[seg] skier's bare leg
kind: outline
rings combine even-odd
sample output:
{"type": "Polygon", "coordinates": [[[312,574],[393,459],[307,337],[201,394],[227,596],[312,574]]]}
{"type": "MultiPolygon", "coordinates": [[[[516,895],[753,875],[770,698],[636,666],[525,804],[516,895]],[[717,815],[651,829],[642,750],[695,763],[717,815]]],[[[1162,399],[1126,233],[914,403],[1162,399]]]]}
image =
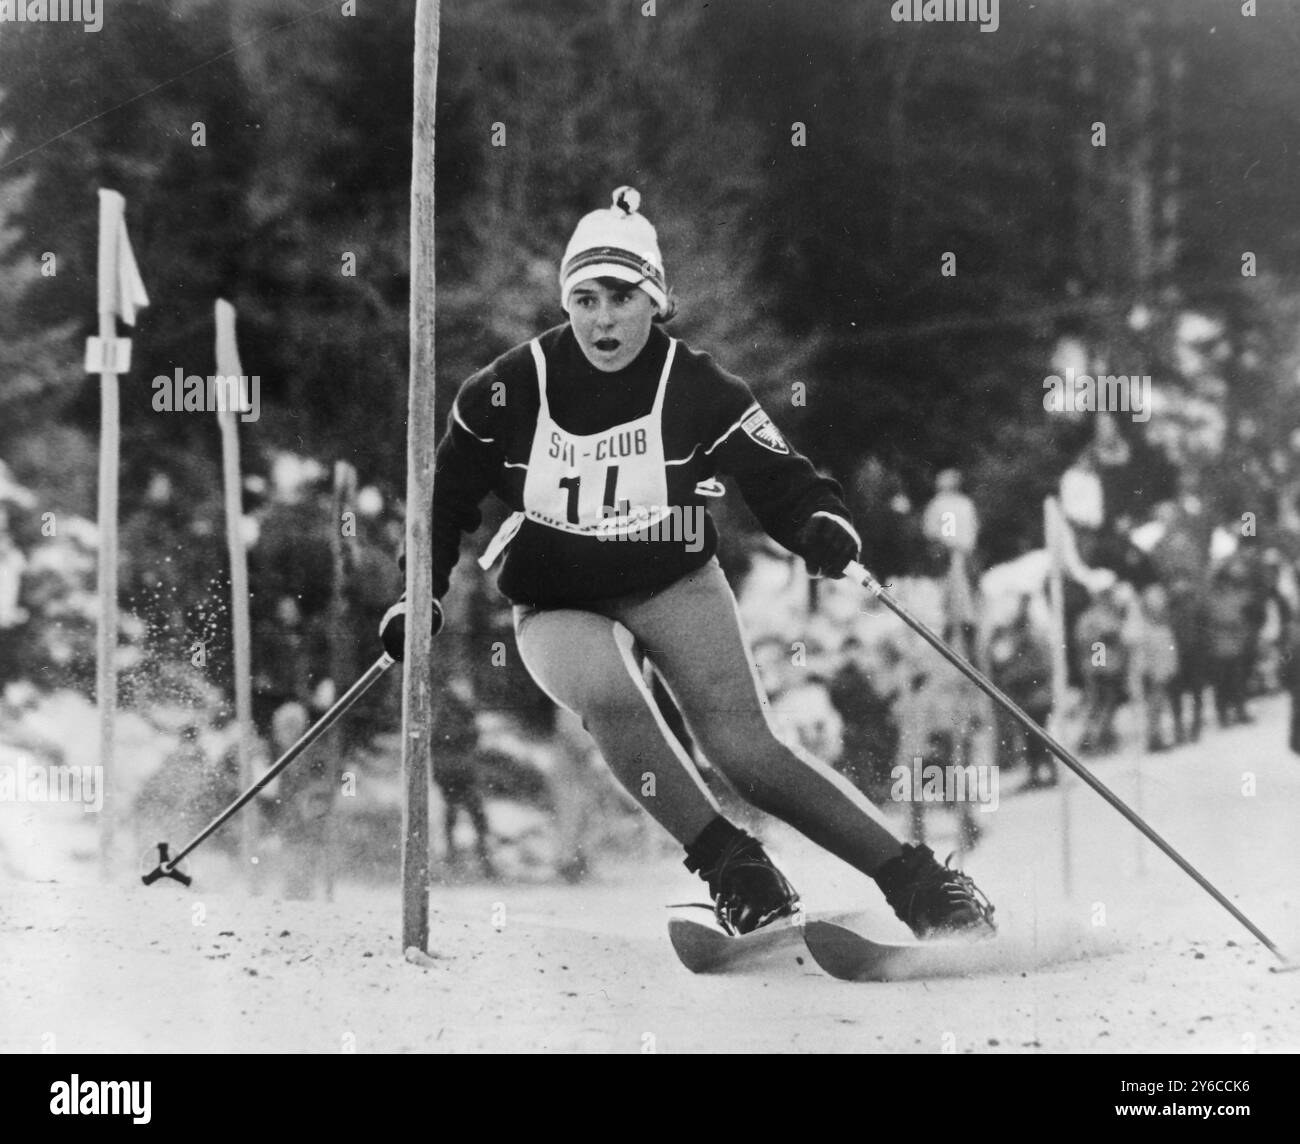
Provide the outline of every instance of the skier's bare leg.
{"type": "Polygon", "coordinates": [[[725,774],[747,801],[790,824],[819,845],[871,876],[884,862],[901,854],[901,845],[877,809],[847,779],[807,753],[780,742],[769,723],[767,699],[761,695],[729,586],[715,561],[647,599],[616,602],[610,610],[627,625],[667,683],[706,759],[725,774]]]}
{"type": "Polygon", "coordinates": [[[682,747],[665,723],[644,679],[630,632],[615,621],[588,611],[565,609],[540,610],[516,609],[516,633],[521,656],[531,675],[553,700],[578,714],[612,772],[638,803],[684,846],[689,846],[721,812],[682,747]]]}
{"type": "Polygon", "coordinates": [[[661,592],[611,601],[601,611],[516,608],[515,621],[520,654],[534,679],[560,704],[579,713],[610,768],[635,799],[687,849],[687,866],[707,881],[723,928],[743,933],[793,913],[799,898],[755,840],[727,822],[658,708],[643,676],[640,655],[647,653],[664,678],[704,753],[752,803],[790,823],[819,845],[876,879],[894,911],[920,936],[976,926],[991,930],[991,912],[966,876],[939,866],[928,848],[905,849],[876,810],[855,787],[824,764],[781,743],[773,733],[740,630],[734,599],[715,561],[661,592]]]}

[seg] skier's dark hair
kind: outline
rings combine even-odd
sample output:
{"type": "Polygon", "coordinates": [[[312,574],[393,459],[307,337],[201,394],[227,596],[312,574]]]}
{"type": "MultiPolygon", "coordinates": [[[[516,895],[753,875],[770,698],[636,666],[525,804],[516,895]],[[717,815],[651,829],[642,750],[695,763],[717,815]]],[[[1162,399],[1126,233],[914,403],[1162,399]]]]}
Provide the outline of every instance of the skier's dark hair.
{"type": "Polygon", "coordinates": [[[670,290],[667,296],[667,309],[662,313],[656,312],[652,319],[654,323],[665,324],[673,320],[676,316],[678,311],[676,295],[670,290]]]}

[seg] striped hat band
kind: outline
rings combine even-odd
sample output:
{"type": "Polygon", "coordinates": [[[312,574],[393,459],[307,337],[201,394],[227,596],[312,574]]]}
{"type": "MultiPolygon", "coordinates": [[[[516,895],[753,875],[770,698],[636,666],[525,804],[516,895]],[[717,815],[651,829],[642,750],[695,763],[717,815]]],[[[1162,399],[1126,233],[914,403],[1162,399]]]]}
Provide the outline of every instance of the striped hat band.
{"type": "Polygon", "coordinates": [[[635,274],[633,281],[647,279],[663,290],[667,288],[662,268],[656,265],[648,258],[618,247],[600,247],[583,251],[569,260],[562,269],[562,278],[567,282],[578,272],[600,264],[616,266],[635,274]]]}

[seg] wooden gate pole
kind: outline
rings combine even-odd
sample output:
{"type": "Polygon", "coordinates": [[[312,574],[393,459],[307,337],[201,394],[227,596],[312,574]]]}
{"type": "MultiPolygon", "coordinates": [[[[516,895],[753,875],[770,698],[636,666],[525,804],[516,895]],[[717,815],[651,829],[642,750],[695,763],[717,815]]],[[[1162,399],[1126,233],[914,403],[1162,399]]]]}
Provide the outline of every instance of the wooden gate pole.
{"type": "Polygon", "coordinates": [[[410,253],[408,435],[405,561],[407,613],[402,729],[402,761],[405,789],[402,850],[403,949],[428,952],[429,802],[432,695],[431,691],[432,621],[431,513],[436,435],[435,406],[435,353],[434,162],[436,91],[440,14],[439,0],[418,0],[415,27],[410,253]]]}

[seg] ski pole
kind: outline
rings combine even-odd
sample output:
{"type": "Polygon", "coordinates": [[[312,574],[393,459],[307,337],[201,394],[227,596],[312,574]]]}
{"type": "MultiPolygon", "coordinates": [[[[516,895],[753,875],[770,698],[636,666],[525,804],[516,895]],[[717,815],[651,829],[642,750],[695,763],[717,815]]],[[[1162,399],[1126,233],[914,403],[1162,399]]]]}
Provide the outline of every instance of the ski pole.
{"type": "Polygon", "coordinates": [[[385,652],[329,709],[315,724],[311,727],[270,767],[266,773],[215,818],[174,857],[169,857],[168,842],[158,842],[159,864],[155,869],[141,877],[146,887],[163,878],[171,878],[188,886],[193,879],[176,869],[179,863],[217,830],[334,725],[356,702],[396,661],[385,652]]]}
{"type": "Polygon", "coordinates": [[[1041,727],[1008,696],[976,668],[953,650],[923,622],[914,616],[900,603],[857,561],[846,566],[845,575],[864,587],[976,686],[1013,716],[1025,730],[1040,742],[1163,852],[1282,962],[1289,965],[1289,960],[1263,932],[1147,823],[1048,732],[1041,727]]]}

